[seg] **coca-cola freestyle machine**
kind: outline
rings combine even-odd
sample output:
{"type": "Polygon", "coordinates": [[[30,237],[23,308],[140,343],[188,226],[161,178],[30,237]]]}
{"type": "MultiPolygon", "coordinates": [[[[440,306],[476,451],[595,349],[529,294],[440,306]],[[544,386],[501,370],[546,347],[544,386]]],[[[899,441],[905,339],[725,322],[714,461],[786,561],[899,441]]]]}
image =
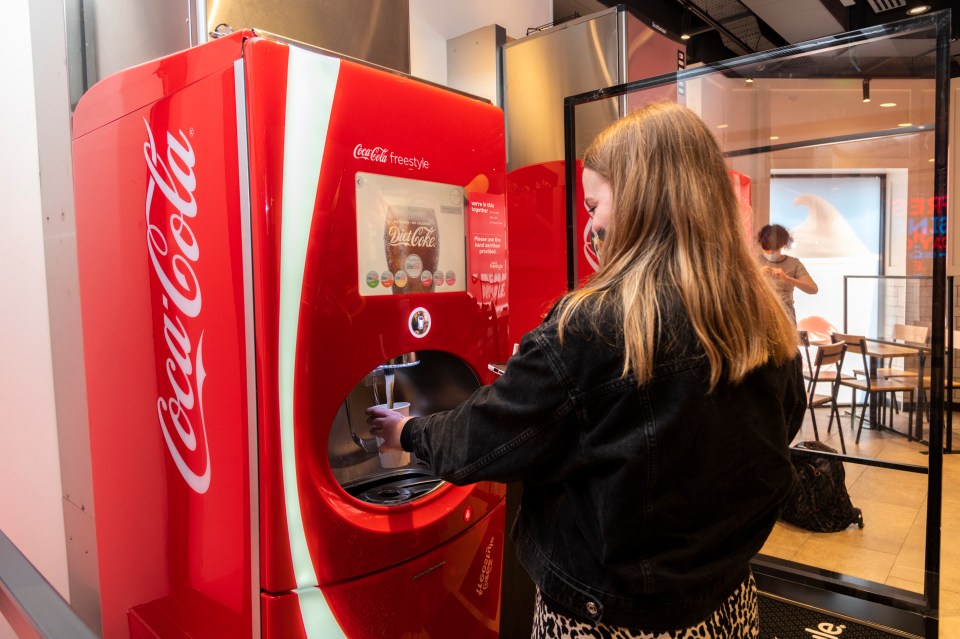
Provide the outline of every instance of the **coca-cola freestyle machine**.
{"type": "Polygon", "coordinates": [[[364,408],[386,402],[418,415],[453,407],[491,377],[487,363],[507,359],[503,113],[484,101],[324,53],[242,32],[112,76],[91,89],[75,110],[73,140],[78,245],[104,636],[137,637],[495,637],[498,631],[504,488],[487,482],[459,488],[436,479],[425,464],[407,454],[381,454],[365,423],[364,408]]]}

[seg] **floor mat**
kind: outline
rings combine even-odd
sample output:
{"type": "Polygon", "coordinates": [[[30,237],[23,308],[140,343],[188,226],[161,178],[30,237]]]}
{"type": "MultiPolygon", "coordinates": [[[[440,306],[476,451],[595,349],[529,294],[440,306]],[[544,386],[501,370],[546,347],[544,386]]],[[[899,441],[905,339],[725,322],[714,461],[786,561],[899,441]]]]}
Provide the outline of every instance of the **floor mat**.
{"type": "Polygon", "coordinates": [[[887,639],[917,636],[895,630],[878,628],[867,624],[838,616],[834,613],[815,609],[760,592],[759,601],[761,624],[760,639],[887,639]]]}

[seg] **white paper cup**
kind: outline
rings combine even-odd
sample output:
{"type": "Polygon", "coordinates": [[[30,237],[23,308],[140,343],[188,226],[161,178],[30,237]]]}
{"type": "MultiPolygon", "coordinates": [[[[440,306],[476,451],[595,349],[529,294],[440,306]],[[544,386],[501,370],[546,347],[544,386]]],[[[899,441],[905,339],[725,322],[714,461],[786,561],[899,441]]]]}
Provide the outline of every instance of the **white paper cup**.
{"type": "MultiPolygon", "coordinates": [[[[376,436],[380,465],[384,468],[396,468],[405,466],[409,464],[411,460],[411,453],[398,449],[383,449],[379,448],[383,443],[383,439],[376,436]]],[[[405,416],[409,416],[410,412],[410,402],[395,402],[392,410],[399,412],[405,416]]],[[[376,408],[388,408],[386,404],[380,404],[373,407],[376,408]]]]}

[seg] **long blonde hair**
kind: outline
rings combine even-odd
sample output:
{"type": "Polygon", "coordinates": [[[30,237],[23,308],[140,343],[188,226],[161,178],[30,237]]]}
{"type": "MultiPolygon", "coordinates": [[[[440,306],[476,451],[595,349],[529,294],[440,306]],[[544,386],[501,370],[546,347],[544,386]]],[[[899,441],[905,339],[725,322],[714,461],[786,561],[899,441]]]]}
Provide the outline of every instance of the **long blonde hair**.
{"type": "Polygon", "coordinates": [[[583,165],[611,182],[613,208],[602,249],[601,267],[585,286],[568,294],[561,302],[559,318],[560,336],[580,310],[595,318],[597,305],[612,304],[622,319],[625,342],[624,376],[632,370],[641,385],[652,377],[655,345],[662,310],[671,302],[681,303],[710,363],[710,390],[723,379],[734,384],[767,361],[783,362],[796,355],[797,335],[794,324],[765,280],[741,233],[737,202],[724,158],[713,135],[698,115],[674,103],[657,103],[641,108],[603,130],[584,153],[583,165]]]}

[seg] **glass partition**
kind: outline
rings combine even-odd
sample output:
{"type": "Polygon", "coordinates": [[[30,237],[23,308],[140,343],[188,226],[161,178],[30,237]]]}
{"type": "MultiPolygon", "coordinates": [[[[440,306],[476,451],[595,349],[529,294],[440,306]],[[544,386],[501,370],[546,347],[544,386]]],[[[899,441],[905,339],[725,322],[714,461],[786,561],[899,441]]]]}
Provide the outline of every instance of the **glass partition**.
{"type": "MultiPolygon", "coordinates": [[[[844,609],[856,609],[870,621],[915,636],[937,636],[942,474],[945,423],[952,380],[953,316],[957,313],[946,277],[946,218],[949,15],[948,11],[792,46],[566,98],[565,111],[568,228],[575,228],[576,164],[582,150],[573,147],[581,107],[601,102],[627,104],[629,109],[664,98],[676,86],[676,99],[700,115],[712,129],[726,155],[744,207],[743,225],[749,237],[768,222],[789,228],[795,241],[787,253],[799,258],[820,286],[815,297],[796,292],[798,327],[812,339],[811,349],[852,332],[874,344],[867,349],[887,356],[852,357],[845,361],[844,372],[913,380],[914,391],[867,396],[847,390],[838,397],[840,423],[827,430],[829,407],[816,408],[820,432],[813,432],[809,411],[798,440],[820,439],[840,452],[852,501],[862,509],[866,526],[830,534],[814,533],[780,522],[757,559],[754,572],[799,597],[831,610],[830,597],[845,598],[844,609]]],[[[570,260],[569,282],[579,281],[575,260],[570,260]]]]}

